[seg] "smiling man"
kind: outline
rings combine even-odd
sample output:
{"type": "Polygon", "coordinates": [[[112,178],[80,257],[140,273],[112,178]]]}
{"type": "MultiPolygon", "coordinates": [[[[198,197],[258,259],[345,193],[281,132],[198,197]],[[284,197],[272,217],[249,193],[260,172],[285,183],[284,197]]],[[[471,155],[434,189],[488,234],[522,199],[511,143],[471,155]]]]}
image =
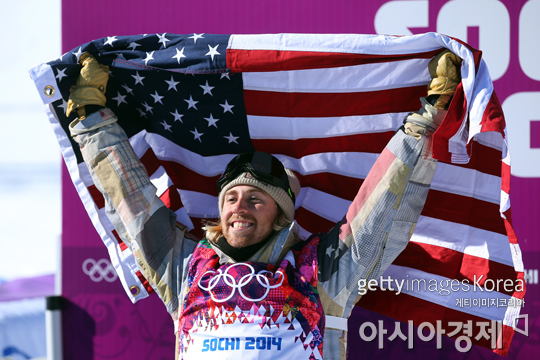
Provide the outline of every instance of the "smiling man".
{"type": "Polygon", "coordinates": [[[272,155],[260,152],[240,154],[231,161],[218,181],[220,222],[207,224],[205,239],[199,241],[186,231],[186,227],[176,222],[176,215],[162,203],[112,111],[104,107],[108,70],[87,54],[81,56],[82,71],[69,100],[68,112],[77,111],[79,117],[69,125],[71,134],[79,144],[95,184],[105,197],[107,214],[120,236],[131,248],[144,275],[162,299],[175,323],[177,338],[177,357],[191,359],[322,359],[344,359],[346,353],[347,319],[359,297],[357,284],[361,281],[378,278],[406,246],[424,204],[436,166],[431,156],[431,135],[445,116],[445,108],[459,82],[459,58],[449,52],[442,52],[429,63],[433,79],[427,97],[422,99],[422,109],[406,118],[405,124],[394,136],[376,162],[343,219],[325,234],[315,234],[302,241],[296,233],[294,220],[295,201],[301,190],[297,177],[272,155]]]}

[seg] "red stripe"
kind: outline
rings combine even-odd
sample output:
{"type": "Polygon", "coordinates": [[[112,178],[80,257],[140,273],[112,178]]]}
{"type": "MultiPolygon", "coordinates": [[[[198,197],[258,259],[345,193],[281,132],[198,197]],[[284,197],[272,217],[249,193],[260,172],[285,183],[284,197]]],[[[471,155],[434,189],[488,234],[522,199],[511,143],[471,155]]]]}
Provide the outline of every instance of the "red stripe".
{"type": "Polygon", "coordinates": [[[90,185],[92,186],[87,187],[89,193],[98,209],[104,208],[105,204],[105,200],[102,194],[97,188],[95,185],[90,185]]]}
{"type": "Polygon", "coordinates": [[[461,224],[505,235],[507,234],[504,222],[500,216],[499,205],[492,203],[465,196],[434,190],[430,190],[421,215],[442,220],[461,224]]]}
{"type": "Polygon", "coordinates": [[[307,175],[301,175],[296,172],[295,173],[302,187],[309,187],[327,193],[332,194],[337,197],[351,201],[354,199],[364,181],[363,179],[354,178],[330,173],[322,173],[307,175]]]}
{"type": "Polygon", "coordinates": [[[461,82],[457,87],[449,107],[447,114],[442,123],[433,135],[433,157],[442,161],[451,162],[451,155],[449,152],[449,140],[458,132],[467,113],[467,103],[461,82]]]}
{"type": "Polygon", "coordinates": [[[318,153],[333,152],[352,152],[381,153],[385,146],[393,136],[394,132],[389,132],[366,134],[360,134],[312,139],[314,138],[291,140],[269,139],[252,139],[253,146],[256,150],[276,154],[283,154],[298,159],[305,156],[318,153]]]}
{"type": "Polygon", "coordinates": [[[149,148],[145,153],[140,159],[146,169],[148,174],[150,175],[156,172],[161,165],[160,161],[159,160],[155,154],[152,148],[149,148]]]}
{"type": "Polygon", "coordinates": [[[113,230],[112,232],[120,247],[122,251],[126,250],[128,248],[126,244],[123,241],[118,234],[116,230],[113,230]]]}
{"type": "MultiPolygon", "coordinates": [[[[504,221],[505,226],[509,240],[510,244],[518,244],[518,240],[513,227],[512,221],[511,208],[509,209],[503,213],[506,218],[504,221]]],[[[521,254],[519,257],[521,258],[521,254]]]]}
{"type": "Polygon", "coordinates": [[[181,201],[180,196],[175,186],[170,186],[160,197],[160,198],[167,207],[173,211],[176,211],[183,207],[183,205],[181,201]]]}
{"type": "Polygon", "coordinates": [[[227,49],[227,66],[233,72],[255,72],[284,71],[308,69],[331,68],[376,63],[390,62],[413,59],[428,59],[433,57],[442,50],[440,49],[426,52],[410,54],[381,55],[365,54],[358,54],[331,52],[291,51],[227,49]]]}
{"type": "MultiPolygon", "coordinates": [[[[402,293],[396,296],[395,292],[376,290],[365,294],[356,305],[361,307],[396,319],[405,322],[409,320],[414,320],[414,324],[417,326],[424,322],[428,322],[435,325],[438,320],[441,321],[442,328],[448,333],[454,331],[457,327],[448,325],[449,322],[467,323],[467,321],[472,320],[472,343],[487,348],[491,348],[491,341],[483,338],[476,340],[473,338],[478,335],[480,328],[476,325],[480,322],[490,321],[484,318],[457,310],[460,309],[453,304],[449,305],[458,309],[449,308],[402,293]]],[[[511,328],[503,330],[503,349],[496,352],[506,355],[510,346],[513,330],[511,328]]],[[[462,330],[461,332],[453,336],[454,339],[465,334],[462,330]]]]}
{"type": "Polygon", "coordinates": [[[508,194],[510,193],[511,172],[511,167],[505,163],[501,161],[501,178],[502,182],[501,186],[501,190],[508,194]]]}
{"type": "Polygon", "coordinates": [[[482,127],[481,132],[485,132],[494,131],[499,133],[504,137],[505,136],[504,131],[505,127],[506,127],[504,115],[502,111],[502,107],[498,98],[494,90],[491,95],[490,99],[483,114],[481,122],[482,127]]]}
{"type": "Polygon", "coordinates": [[[287,93],[264,91],[244,90],[244,98],[247,115],[287,117],[331,117],[361,115],[371,115],[389,113],[417,111],[421,105],[419,98],[426,95],[426,86],[411,87],[367,92],[345,93],[287,93]]]}
{"type": "Polygon", "coordinates": [[[470,161],[466,164],[452,164],[446,161],[445,163],[462,168],[473,169],[486,174],[501,177],[501,167],[502,151],[481,144],[476,141],[470,142],[471,148],[471,156],[470,161]]]}
{"type": "MultiPolygon", "coordinates": [[[[479,293],[484,291],[483,286],[486,280],[490,279],[494,281],[494,290],[507,295],[512,296],[517,285],[518,274],[513,267],[500,263],[460,252],[450,249],[429,244],[411,242],[392,264],[416,269],[431,274],[437,275],[451,279],[455,279],[459,281],[468,280],[473,292],[479,293]],[[508,282],[506,287],[502,281],[497,284],[498,279],[508,279],[512,281],[512,285],[508,282]],[[473,286],[475,283],[480,286],[473,290],[473,286]]],[[[493,286],[489,281],[487,287],[490,291],[493,286]]]]}
{"type": "Polygon", "coordinates": [[[137,271],[136,274],[143,286],[149,294],[151,294],[155,291],[154,290],[147,280],[140,271],[137,271]]]}
{"type": "Polygon", "coordinates": [[[326,233],[330,231],[335,225],[335,223],[320,216],[302,207],[296,209],[295,215],[295,219],[298,223],[298,224],[311,233],[317,233],[322,232],[326,233]]]}
{"type": "Polygon", "coordinates": [[[205,237],[205,233],[202,229],[202,227],[206,225],[207,222],[214,222],[218,220],[219,219],[209,218],[201,218],[191,217],[192,222],[194,226],[194,229],[189,232],[194,235],[197,239],[202,239],[205,237]]]}

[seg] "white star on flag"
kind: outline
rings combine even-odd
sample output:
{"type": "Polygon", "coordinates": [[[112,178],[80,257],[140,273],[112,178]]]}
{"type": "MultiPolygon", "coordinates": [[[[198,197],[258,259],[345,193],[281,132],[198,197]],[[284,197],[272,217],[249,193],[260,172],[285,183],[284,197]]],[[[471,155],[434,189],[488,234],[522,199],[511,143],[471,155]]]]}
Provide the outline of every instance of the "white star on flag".
{"type": "Polygon", "coordinates": [[[68,102],[63,99],[62,100],[62,104],[60,105],[58,105],[58,107],[63,109],[65,115],[66,111],[67,113],[68,102]]]}
{"type": "Polygon", "coordinates": [[[112,99],[117,101],[117,106],[118,106],[122,103],[126,103],[127,105],[127,101],[125,101],[125,99],[127,95],[121,95],[120,92],[117,92],[117,97],[112,98],[112,99]]]}
{"type": "Polygon", "coordinates": [[[172,133],[171,127],[173,126],[167,124],[165,120],[159,124],[162,124],[163,125],[165,130],[170,131],[172,133]]]}
{"type": "Polygon", "coordinates": [[[215,87],[209,86],[208,82],[207,80],[205,85],[199,85],[204,91],[203,95],[207,94],[207,93],[211,95],[212,96],[214,95],[211,92],[211,90],[215,87]]]}
{"type": "Polygon", "coordinates": [[[132,94],[133,94],[133,90],[126,85],[128,84],[125,84],[121,86],[126,90],[127,93],[132,94]]]}
{"type": "Polygon", "coordinates": [[[230,142],[228,142],[229,144],[233,142],[237,144],[239,143],[235,140],[239,138],[238,136],[233,136],[231,132],[229,135],[230,136],[224,136],[224,138],[225,138],[230,142]]]}
{"type": "Polygon", "coordinates": [[[161,34],[163,35],[155,34],[158,36],[159,40],[158,42],[163,44],[164,48],[166,48],[166,42],[167,42],[171,41],[165,37],[166,33],[161,34]]]}
{"type": "Polygon", "coordinates": [[[77,62],[78,63],[79,63],[81,55],[83,54],[81,50],[81,46],[76,53],[74,52],[71,53],[76,56],[77,62]]]}
{"type": "Polygon", "coordinates": [[[141,109],[140,108],[136,108],[136,110],[138,110],[140,114],[141,117],[146,117],[146,113],[141,109]]]}
{"type": "Polygon", "coordinates": [[[205,133],[199,133],[197,129],[195,127],[194,131],[190,131],[193,135],[194,133],[194,140],[196,139],[200,141],[202,144],[201,136],[205,133]]]}
{"type": "Polygon", "coordinates": [[[229,78],[230,73],[226,72],[224,73],[222,73],[220,79],[220,80],[224,78],[228,78],[226,79],[230,80],[230,76],[229,78]]]}
{"type": "Polygon", "coordinates": [[[177,47],[176,50],[176,55],[171,58],[173,58],[177,59],[179,65],[180,63],[181,58],[186,57],[183,53],[184,52],[184,48],[183,46],[182,50],[179,51],[177,47]]]}
{"type": "Polygon", "coordinates": [[[159,103],[158,102],[162,104],[163,105],[162,101],[160,100],[165,96],[160,96],[157,92],[156,90],[155,93],[156,94],[150,94],[154,99],[155,103],[159,103]]]}
{"type": "Polygon", "coordinates": [[[153,51],[150,53],[146,52],[147,56],[143,61],[145,62],[145,65],[147,65],[148,61],[153,60],[154,60],[153,55],[155,51],[153,51]]]}
{"type": "Polygon", "coordinates": [[[109,45],[113,46],[113,42],[116,41],[117,41],[116,36],[111,36],[113,37],[107,37],[107,41],[103,44],[105,45],[109,45]]]}
{"type": "Polygon", "coordinates": [[[170,81],[166,80],[164,81],[169,85],[168,90],[174,89],[175,91],[179,91],[176,89],[176,85],[180,83],[180,82],[175,82],[173,77],[171,74],[171,79],[170,81]]]}
{"type": "Polygon", "coordinates": [[[190,99],[188,100],[189,99],[184,99],[188,104],[188,109],[190,109],[192,107],[196,109],[197,110],[198,110],[196,106],[196,104],[200,101],[195,101],[193,100],[191,95],[190,94],[190,99]]]}
{"type": "Polygon", "coordinates": [[[174,113],[171,112],[170,114],[174,116],[174,121],[181,121],[179,122],[183,123],[182,118],[184,116],[183,114],[179,114],[176,108],[174,113]]]}
{"type": "Polygon", "coordinates": [[[209,118],[203,118],[208,121],[208,127],[213,126],[217,128],[217,124],[216,126],[217,121],[219,121],[219,119],[214,119],[212,114],[211,113],[209,118]]]}
{"type": "Polygon", "coordinates": [[[200,34],[198,34],[194,33],[193,36],[187,38],[191,38],[194,39],[194,43],[196,43],[197,39],[201,38],[205,38],[203,37],[204,33],[200,34]]]}
{"type": "Polygon", "coordinates": [[[136,81],[135,84],[136,85],[139,83],[144,86],[143,82],[141,81],[145,78],[141,76],[140,77],[137,70],[136,75],[131,75],[135,80],[136,81]]]}
{"type": "Polygon", "coordinates": [[[217,55],[221,55],[218,51],[217,53],[217,48],[219,45],[219,44],[212,48],[209,44],[208,46],[210,50],[209,52],[204,55],[207,56],[211,56],[212,61],[214,61],[214,56],[217,55]]]}
{"type": "Polygon", "coordinates": [[[231,109],[236,105],[232,105],[228,104],[228,102],[226,99],[225,104],[218,104],[223,107],[224,111],[225,114],[225,112],[229,112],[233,114],[234,114],[231,109]]]}
{"type": "Polygon", "coordinates": [[[62,69],[58,68],[57,70],[57,74],[55,78],[58,79],[58,82],[62,82],[61,81],[63,77],[67,77],[67,74],[66,76],[65,71],[67,68],[62,69]]]}
{"type": "Polygon", "coordinates": [[[132,48],[132,52],[133,51],[137,48],[135,47],[141,46],[141,45],[135,42],[131,42],[128,47],[128,48],[132,48]]]}
{"type": "Polygon", "coordinates": [[[152,112],[153,107],[150,106],[145,102],[140,105],[143,105],[145,107],[146,111],[147,112],[151,112],[149,113],[153,114],[153,110],[152,112]]]}

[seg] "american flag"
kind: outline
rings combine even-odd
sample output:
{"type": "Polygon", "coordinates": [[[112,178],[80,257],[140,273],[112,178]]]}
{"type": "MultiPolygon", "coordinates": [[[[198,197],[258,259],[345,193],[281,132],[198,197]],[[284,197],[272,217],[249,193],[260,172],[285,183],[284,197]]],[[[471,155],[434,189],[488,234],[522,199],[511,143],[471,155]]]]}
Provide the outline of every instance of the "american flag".
{"type": "MultiPolygon", "coordinates": [[[[67,134],[70,119],[65,116],[69,91],[80,71],[79,57],[86,52],[94,54],[100,62],[110,66],[110,78],[107,89],[107,105],[115,112],[165,204],[176,212],[178,221],[188,226],[197,236],[202,237],[201,222],[218,217],[216,181],[234,154],[252,150],[271,152],[298,176],[303,189],[297,199],[295,217],[304,238],[315,232],[326,232],[342,218],[376,159],[408,113],[420,109],[420,96],[425,96],[430,78],[426,65],[435,54],[447,47],[463,59],[461,70],[462,79],[444,122],[433,137],[434,155],[440,160],[427,201],[409,245],[384,274],[395,279],[456,280],[480,285],[476,292],[467,292],[460,288],[448,295],[435,291],[373,291],[364,296],[357,305],[403,321],[414,320],[416,326],[424,321],[501,321],[504,326],[503,348],[494,351],[503,354],[508,352],[520,306],[457,306],[460,298],[476,298],[480,301],[523,299],[525,290],[503,287],[500,281],[524,279],[520,250],[511,224],[509,194],[510,169],[504,118],[481,53],[458,40],[434,33],[403,37],[367,35],[214,35],[204,34],[176,35],[164,33],[101,38],[76,48],[54,61],[34,67],[31,73],[44,102],[49,105],[49,115],[73,181],[94,224],[105,244],[128,296],[135,302],[153,291],[137,268],[130,250],[119,238],[104,214],[104,200],[94,185],[77,147],[67,134]],[[144,290],[134,296],[129,289],[134,284],[144,290]],[[499,285],[494,291],[486,292],[494,283],[499,285]]],[[[473,343],[490,348],[490,341],[476,336],[479,330],[474,329],[473,343]]]]}

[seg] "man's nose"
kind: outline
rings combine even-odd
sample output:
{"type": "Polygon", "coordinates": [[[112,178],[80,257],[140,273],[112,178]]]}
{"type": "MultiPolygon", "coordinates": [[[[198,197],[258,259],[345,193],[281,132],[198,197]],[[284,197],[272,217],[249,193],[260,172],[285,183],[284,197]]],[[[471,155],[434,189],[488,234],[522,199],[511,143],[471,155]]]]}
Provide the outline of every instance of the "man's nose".
{"type": "Polygon", "coordinates": [[[247,212],[247,201],[242,197],[240,197],[235,203],[233,207],[233,212],[237,214],[241,214],[247,212]]]}

